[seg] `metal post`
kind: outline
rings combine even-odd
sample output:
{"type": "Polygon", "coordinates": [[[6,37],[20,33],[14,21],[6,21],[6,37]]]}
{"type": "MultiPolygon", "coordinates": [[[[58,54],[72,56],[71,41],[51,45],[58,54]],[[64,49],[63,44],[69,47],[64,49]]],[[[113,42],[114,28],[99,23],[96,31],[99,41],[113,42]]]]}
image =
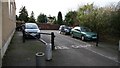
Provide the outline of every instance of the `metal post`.
{"type": "Polygon", "coordinates": [[[37,66],[45,66],[45,65],[44,53],[43,52],[40,52],[36,53],[36,67],[40,68],[37,66]]]}
{"type": "Polygon", "coordinates": [[[120,39],[119,41],[119,53],[120,51],[120,39]]]}
{"type": "Polygon", "coordinates": [[[96,45],[97,46],[98,46],[99,38],[99,34],[97,33],[96,45]]]}
{"type": "Polygon", "coordinates": [[[47,44],[46,47],[46,51],[45,52],[46,56],[45,56],[47,61],[53,60],[52,59],[52,49],[51,44],[47,44]]]}
{"type": "Polygon", "coordinates": [[[23,36],[23,43],[25,43],[25,32],[26,31],[22,30],[23,36]]]}
{"type": "MultiPolygon", "coordinates": [[[[120,50],[118,53],[118,62],[120,62],[120,50]]],[[[118,66],[120,66],[120,63],[118,63],[118,66]]]]}
{"type": "MultiPolygon", "coordinates": [[[[118,57],[118,62],[120,62],[120,39],[119,41],[119,46],[118,57]]],[[[118,63],[118,66],[120,66],[120,63],[118,63]]]]}
{"type": "Polygon", "coordinates": [[[56,49],[55,48],[54,43],[54,39],[55,37],[54,32],[51,32],[51,38],[52,50],[56,49]]]}

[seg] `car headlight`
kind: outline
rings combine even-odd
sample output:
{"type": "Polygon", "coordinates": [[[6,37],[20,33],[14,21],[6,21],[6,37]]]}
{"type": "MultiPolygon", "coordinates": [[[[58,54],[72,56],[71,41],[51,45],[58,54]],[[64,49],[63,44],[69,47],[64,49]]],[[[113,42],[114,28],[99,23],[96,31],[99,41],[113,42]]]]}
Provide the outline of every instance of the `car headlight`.
{"type": "Polygon", "coordinates": [[[40,33],[40,30],[38,30],[37,33],[40,33]]]}

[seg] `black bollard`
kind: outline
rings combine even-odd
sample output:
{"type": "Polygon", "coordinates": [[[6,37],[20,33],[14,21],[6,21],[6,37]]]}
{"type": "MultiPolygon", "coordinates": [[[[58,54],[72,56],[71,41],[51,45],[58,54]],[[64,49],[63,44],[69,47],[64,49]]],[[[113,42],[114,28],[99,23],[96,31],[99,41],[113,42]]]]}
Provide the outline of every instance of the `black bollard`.
{"type": "Polygon", "coordinates": [[[118,43],[119,47],[118,49],[120,53],[120,39],[119,41],[119,45],[118,43]]]}
{"type": "Polygon", "coordinates": [[[25,25],[23,25],[25,24],[21,25],[21,28],[23,36],[22,39],[23,39],[23,43],[25,43],[25,25]]]}
{"type": "Polygon", "coordinates": [[[118,54],[118,63],[119,61],[118,66],[120,66],[120,41],[119,39],[119,43],[118,54]]]}
{"type": "Polygon", "coordinates": [[[51,38],[52,50],[56,49],[55,48],[54,43],[54,39],[55,37],[54,32],[51,32],[51,38]]]}
{"type": "Polygon", "coordinates": [[[97,46],[98,46],[99,38],[99,34],[97,33],[96,45],[97,46]]]}
{"type": "Polygon", "coordinates": [[[22,40],[23,38],[23,43],[25,43],[25,32],[26,31],[22,30],[23,37],[22,40]]]}

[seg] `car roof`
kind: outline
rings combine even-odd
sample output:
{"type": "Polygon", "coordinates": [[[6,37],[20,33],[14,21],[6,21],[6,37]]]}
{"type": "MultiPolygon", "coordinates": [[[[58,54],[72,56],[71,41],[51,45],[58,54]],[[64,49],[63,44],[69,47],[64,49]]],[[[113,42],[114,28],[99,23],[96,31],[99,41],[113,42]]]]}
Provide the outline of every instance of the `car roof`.
{"type": "Polygon", "coordinates": [[[67,25],[60,25],[60,27],[65,27],[67,25]]]}
{"type": "Polygon", "coordinates": [[[86,28],[88,27],[81,26],[77,26],[72,29],[77,29],[86,28]]]}
{"type": "MultiPolygon", "coordinates": [[[[80,26],[76,26],[76,28],[86,28],[88,27],[80,26]]],[[[74,28],[75,28],[75,27],[74,26],[74,28]]]]}
{"type": "Polygon", "coordinates": [[[30,25],[28,24],[37,25],[36,23],[35,23],[25,23],[25,25],[30,25]]]}
{"type": "Polygon", "coordinates": [[[75,26],[77,27],[73,27],[76,28],[80,28],[80,26],[75,26]]]}

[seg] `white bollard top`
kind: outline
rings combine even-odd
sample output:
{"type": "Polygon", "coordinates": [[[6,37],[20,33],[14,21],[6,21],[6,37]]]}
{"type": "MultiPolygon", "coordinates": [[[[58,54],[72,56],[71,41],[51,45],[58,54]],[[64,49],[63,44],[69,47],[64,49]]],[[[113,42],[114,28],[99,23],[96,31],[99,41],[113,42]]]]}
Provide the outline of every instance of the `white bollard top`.
{"type": "Polygon", "coordinates": [[[38,52],[37,54],[36,52],[36,56],[42,56],[46,55],[42,52],[38,52]]]}

